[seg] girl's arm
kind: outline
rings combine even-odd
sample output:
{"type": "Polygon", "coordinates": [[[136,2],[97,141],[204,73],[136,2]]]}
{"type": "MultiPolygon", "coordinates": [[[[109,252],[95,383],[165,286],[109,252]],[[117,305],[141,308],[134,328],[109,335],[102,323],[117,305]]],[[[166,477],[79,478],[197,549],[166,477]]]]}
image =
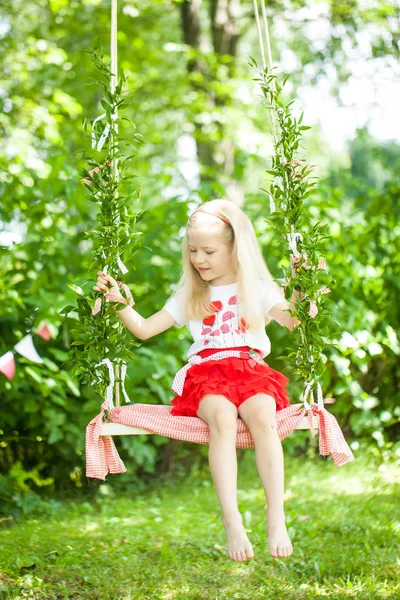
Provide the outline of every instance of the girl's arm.
{"type": "Polygon", "coordinates": [[[295,306],[297,298],[299,294],[295,289],[289,304],[286,302],[276,305],[269,311],[268,316],[269,317],[276,321],[281,325],[287,327],[291,331],[301,322],[296,317],[292,317],[287,310],[290,306],[291,311],[295,311],[295,306]]]}
{"type": "MultiPolygon", "coordinates": [[[[172,316],[167,311],[163,309],[147,318],[143,317],[128,304],[123,309],[119,310],[114,309],[120,320],[131,333],[142,340],[148,339],[170,328],[176,323],[172,316]]],[[[96,285],[92,288],[97,291],[111,291],[115,297],[121,296],[117,282],[109,275],[98,271],[96,285]]]]}
{"type": "Polygon", "coordinates": [[[122,310],[115,310],[116,313],[121,321],[130,332],[141,340],[146,340],[170,328],[176,323],[172,316],[167,311],[163,309],[147,318],[142,317],[139,313],[129,306],[125,306],[122,310]]]}

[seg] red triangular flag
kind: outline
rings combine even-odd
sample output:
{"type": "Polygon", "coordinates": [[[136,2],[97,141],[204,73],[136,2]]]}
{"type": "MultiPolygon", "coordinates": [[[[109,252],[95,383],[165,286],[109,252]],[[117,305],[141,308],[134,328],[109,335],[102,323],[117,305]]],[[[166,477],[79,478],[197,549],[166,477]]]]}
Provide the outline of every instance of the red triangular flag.
{"type": "Polygon", "coordinates": [[[15,365],[14,356],[12,351],[7,351],[4,355],[0,357],[0,372],[4,374],[9,381],[13,379],[15,375],[15,365]]]}
{"type": "Polygon", "coordinates": [[[52,338],[51,337],[50,331],[47,325],[42,321],[39,325],[40,326],[36,329],[35,333],[44,339],[44,340],[48,341],[52,338]]]}

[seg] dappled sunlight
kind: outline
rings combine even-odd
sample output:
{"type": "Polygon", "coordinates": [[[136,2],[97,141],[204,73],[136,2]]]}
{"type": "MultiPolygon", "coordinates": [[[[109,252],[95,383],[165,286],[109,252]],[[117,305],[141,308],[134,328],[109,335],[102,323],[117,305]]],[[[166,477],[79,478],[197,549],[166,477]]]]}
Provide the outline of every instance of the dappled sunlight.
{"type": "MultiPolygon", "coordinates": [[[[210,600],[210,590],[218,590],[222,598],[235,597],[240,588],[240,600],[276,598],[299,600],[322,597],[366,597],[389,598],[395,589],[396,551],[394,533],[399,526],[395,506],[395,487],[389,484],[388,489],[362,492],[362,488],[372,487],[369,470],[359,465],[356,478],[343,470],[336,473],[324,464],[297,460],[292,462],[293,475],[290,479],[290,499],[285,506],[288,529],[295,553],[288,559],[272,559],[268,553],[263,490],[253,479],[254,474],[244,476],[249,482],[248,492],[241,482],[239,503],[247,533],[253,545],[255,558],[244,563],[233,563],[226,555],[225,538],[215,490],[212,485],[204,486],[201,478],[149,493],[144,496],[103,498],[94,514],[88,514],[89,506],[77,503],[48,518],[27,520],[0,531],[0,541],[10,568],[14,565],[31,567],[30,579],[21,571],[13,581],[29,590],[30,586],[39,585],[35,576],[43,581],[42,585],[62,585],[67,571],[76,598],[85,598],[84,593],[96,598],[107,590],[121,598],[139,600],[137,589],[144,597],[189,598],[195,600],[210,600]],[[355,480],[358,493],[350,496],[342,479],[355,480]],[[318,485],[321,491],[328,488],[319,499],[317,492],[318,485]],[[329,489],[339,487],[336,491],[329,496],[329,489]]],[[[394,475],[396,468],[388,464],[388,471],[394,475]]]]}
{"type": "Polygon", "coordinates": [[[88,532],[94,531],[98,529],[99,529],[100,525],[99,523],[88,523],[87,525],[86,523],[85,530],[88,532]]]}
{"type": "MultiPolygon", "coordinates": [[[[83,0],[17,0],[3,3],[0,21],[1,97],[0,324],[0,599],[51,600],[392,600],[400,598],[399,517],[400,478],[399,407],[399,204],[400,134],[398,114],[399,69],[398,0],[335,2],[328,0],[269,2],[266,7],[271,34],[265,59],[257,16],[251,2],[184,0],[83,0]],[[169,427],[157,434],[106,438],[110,408],[128,402],[168,409],[192,332],[183,306],[168,316],[161,308],[196,264],[204,282],[224,283],[228,273],[249,284],[227,295],[228,311],[218,290],[215,315],[202,320],[216,327],[201,328],[197,341],[214,348],[249,341],[238,310],[260,299],[268,328],[252,339],[270,367],[287,377],[290,402],[305,401],[304,383],[311,397],[328,408],[315,436],[299,428],[283,439],[285,524],[294,552],[289,558],[271,558],[265,508],[278,506],[270,491],[282,493],[281,485],[265,492],[256,464],[264,475],[272,459],[252,450],[238,449],[237,505],[255,557],[243,563],[230,560],[220,504],[237,510],[228,485],[213,484],[207,435],[196,444],[169,439],[169,427]],[[201,255],[185,264],[185,243],[190,215],[212,199],[227,200],[225,209],[241,208],[246,221],[225,220],[239,263],[222,260],[220,250],[201,255]],[[270,285],[259,299],[254,283],[262,275],[281,292],[274,308],[269,305],[270,285]],[[95,287],[97,269],[116,279],[113,293],[95,287]],[[108,407],[95,422],[92,450],[84,429],[107,401],[108,407]],[[337,420],[345,439],[325,434],[337,420]],[[293,301],[290,315],[279,308],[284,297],[293,301]],[[257,245],[245,234],[250,222],[257,245]],[[116,447],[128,469],[123,473],[116,447]],[[112,303],[121,302],[116,315],[112,303]]],[[[249,358],[242,378],[251,378],[249,358]]]]}

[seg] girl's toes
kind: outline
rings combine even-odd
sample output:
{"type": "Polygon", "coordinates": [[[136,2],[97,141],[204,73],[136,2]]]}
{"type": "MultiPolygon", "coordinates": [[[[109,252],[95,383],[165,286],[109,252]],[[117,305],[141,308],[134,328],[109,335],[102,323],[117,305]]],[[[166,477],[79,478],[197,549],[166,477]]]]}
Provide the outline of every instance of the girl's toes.
{"type": "Polygon", "coordinates": [[[246,555],[248,559],[254,557],[254,552],[252,546],[250,546],[246,548],[246,555]]]}
{"type": "Polygon", "coordinates": [[[278,555],[277,548],[273,546],[273,547],[270,548],[270,553],[273,558],[278,558],[278,555]]]}

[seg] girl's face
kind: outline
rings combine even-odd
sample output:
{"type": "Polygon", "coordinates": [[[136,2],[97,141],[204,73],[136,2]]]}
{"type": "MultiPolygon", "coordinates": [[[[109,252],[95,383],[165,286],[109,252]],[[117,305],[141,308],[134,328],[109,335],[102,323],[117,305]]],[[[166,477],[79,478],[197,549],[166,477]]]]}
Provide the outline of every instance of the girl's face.
{"type": "Polygon", "coordinates": [[[221,242],[221,226],[216,221],[216,217],[206,215],[202,215],[197,221],[195,227],[188,227],[188,244],[191,262],[203,280],[215,286],[222,285],[227,285],[236,281],[236,275],[229,246],[221,242]]]}

